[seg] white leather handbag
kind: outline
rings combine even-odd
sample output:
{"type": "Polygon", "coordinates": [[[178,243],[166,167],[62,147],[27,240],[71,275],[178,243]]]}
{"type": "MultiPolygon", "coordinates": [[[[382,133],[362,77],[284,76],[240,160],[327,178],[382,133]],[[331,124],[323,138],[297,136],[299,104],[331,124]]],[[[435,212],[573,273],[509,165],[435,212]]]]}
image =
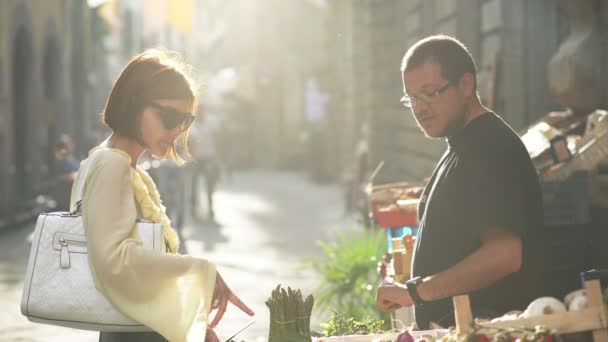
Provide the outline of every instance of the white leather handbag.
{"type": "MultiPolygon", "coordinates": [[[[88,261],[87,244],[79,203],[73,213],[61,212],[47,213],[39,215],[33,237],[22,296],[21,311],[30,321],[79,329],[109,332],[130,332],[151,331],[147,327],[125,316],[117,310],[113,306],[95,287],[88,261]]],[[[163,253],[165,244],[160,223],[138,220],[136,224],[144,248],[150,249],[157,253],[163,253]]]]}

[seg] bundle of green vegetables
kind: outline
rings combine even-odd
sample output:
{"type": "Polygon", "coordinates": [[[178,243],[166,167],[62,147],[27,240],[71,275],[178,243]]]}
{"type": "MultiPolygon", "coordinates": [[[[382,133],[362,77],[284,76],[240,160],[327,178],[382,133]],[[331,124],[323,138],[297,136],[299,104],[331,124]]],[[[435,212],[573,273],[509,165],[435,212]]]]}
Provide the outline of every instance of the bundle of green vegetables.
{"type": "Polygon", "coordinates": [[[265,302],[270,311],[270,321],[269,342],[311,342],[310,323],[311,314],[314,303],[314,299],[311,294],[304,300],[300,290],[292,290],[289,286],[286,290],[279,285],[272,292],[271,297],[265,302]]]}
{"type": "Polygon", "coordinates": [[[332,316],[327,323],[322,323],[320,326],[324,328],[323,335],[327,337],[334,336],[357,335],[379,334],[383,332],[384,320],[377,320],[370,318],[365,318],[362,320],[356,320],[355,318],[346,316],[342,313],[334,311],[332,316]]]}

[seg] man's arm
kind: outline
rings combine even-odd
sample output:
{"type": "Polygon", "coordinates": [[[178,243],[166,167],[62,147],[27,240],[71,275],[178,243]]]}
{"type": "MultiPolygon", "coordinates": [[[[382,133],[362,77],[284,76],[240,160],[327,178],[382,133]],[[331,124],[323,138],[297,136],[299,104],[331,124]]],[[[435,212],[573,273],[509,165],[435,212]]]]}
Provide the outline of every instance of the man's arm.
{"type": "MultiPolygon", "coordinates": [[[[457,295],[469,293],[489,286],[495,282],[519,270],[522,263],[522,242],[519,236],[507,230],[501,229],[492,229],[483,233],[481,238],[482,244],[479,249],[450,268],[435,275],[427,277],[417,287],[419,296],[426,301],[433,301],[457,295]]],[[[379,307],[385,311],[393,311],[400,306],[411,306],[413,302],[405,285],[394,283],[383,283],[378,290],[377,301],[379,307]]]]}

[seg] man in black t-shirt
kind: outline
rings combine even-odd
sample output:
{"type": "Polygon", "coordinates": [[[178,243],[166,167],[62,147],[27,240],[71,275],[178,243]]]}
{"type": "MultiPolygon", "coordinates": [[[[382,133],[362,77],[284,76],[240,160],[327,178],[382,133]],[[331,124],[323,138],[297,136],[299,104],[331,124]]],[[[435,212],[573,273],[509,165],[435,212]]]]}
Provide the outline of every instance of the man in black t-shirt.
{"type": "Polygon", "coordinates": [[[524,310],[529,302],[541,295],[541,243],[537,235],[542,225],[542,198],[537,174],[523,144],[516,133],[499,117],[481,104],[476,87],[476,69],[473,59],[463,44],[453,38],[445,36],[432,36],[418,42],[409,49],[403,60],[402,71],[405,96],[401,99],[405,106],[410,108],[420,128],[429,138],[447,138],[447,150],[437,165],[422,195],[419,207],[419,229],[412,262],[412,278],[405,285],[392,282],[383,282],[378,289],[377,304],[385,312],[415,304],[416,321],[420,329],[428,329],[431,321],[443,326],[454,325],[452,296],[469,293],[475,317],[495,317],[511,310],[524,310]]]}

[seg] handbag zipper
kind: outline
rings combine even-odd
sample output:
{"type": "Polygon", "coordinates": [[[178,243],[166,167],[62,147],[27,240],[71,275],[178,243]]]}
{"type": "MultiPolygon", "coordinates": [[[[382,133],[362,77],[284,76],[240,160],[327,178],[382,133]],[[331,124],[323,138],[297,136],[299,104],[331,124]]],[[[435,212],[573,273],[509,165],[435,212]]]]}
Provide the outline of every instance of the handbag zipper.
{"type": "Polygon", "coordinates": [[[76,240],[72,240],[61,238],[57,241],[59,241],[59,244],[63,246],[65,244],[66,247],[69,244],[73,244],[86,245],[86,242],[76,240]]]}
{"type": "Polygon", "coordinates": [[[75,244],[86,245],[86,243],[79,241],[73,240],[69,240],[62,238],[61,237],[58,241],[61,246],[60,255],[60,266],[63,270],[64,269],[70,268],[70,255],[68,247],[69,242],[75,244]]]}

